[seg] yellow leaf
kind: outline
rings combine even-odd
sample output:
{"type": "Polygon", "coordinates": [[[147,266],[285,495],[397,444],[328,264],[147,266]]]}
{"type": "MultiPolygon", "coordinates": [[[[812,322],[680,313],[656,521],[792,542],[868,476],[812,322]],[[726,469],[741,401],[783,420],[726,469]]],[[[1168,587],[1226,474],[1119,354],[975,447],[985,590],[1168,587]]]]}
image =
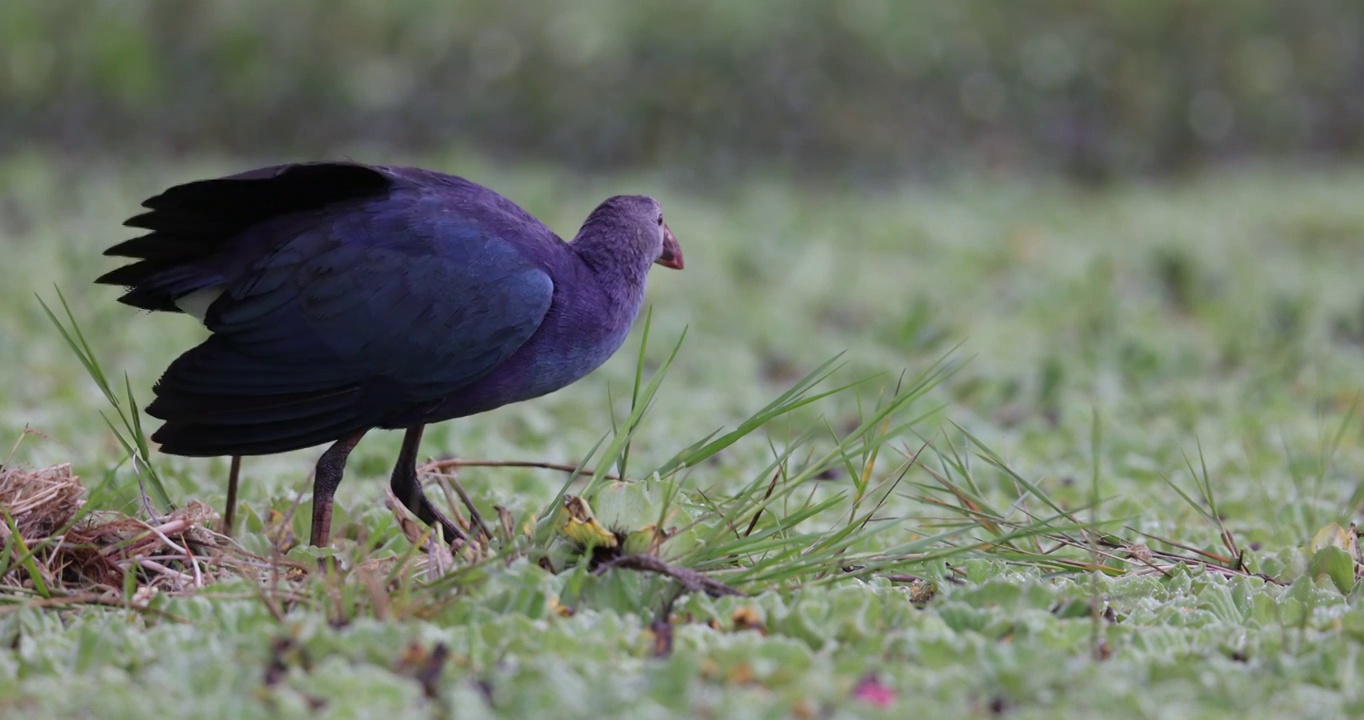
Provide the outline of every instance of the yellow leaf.
{"type": "Polygon", "coordinates": [[[615,548],[618,543],[617,537],[596,520],[588,503],[579,496],[565,496],[562,513],[565,517],[559,528],[561,534],[575,544],[585,549],[590,549],[594,547],[615,548]]]}
{"type": "Polygon", "coordinates": [[[1313,537],[1309,547],[1311,553],[1315,553],[1325,547],[1335,547],[1346,551],[1351,557],[1356,559],[1360,557],[1356,536],[1352,528],[1348,531],[1336,523],[1330,523],[1317,531],[1313,537]]]}

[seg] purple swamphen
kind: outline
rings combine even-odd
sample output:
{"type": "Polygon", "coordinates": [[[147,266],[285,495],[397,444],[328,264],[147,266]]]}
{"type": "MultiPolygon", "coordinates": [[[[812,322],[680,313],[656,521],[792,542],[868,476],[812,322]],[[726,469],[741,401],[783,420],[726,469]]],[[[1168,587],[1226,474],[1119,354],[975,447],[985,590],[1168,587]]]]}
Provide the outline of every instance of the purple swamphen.
{"type": "Polygon", "coordinates": [[[415,471],[423,426],[544,395],[577,381],[619,349],[643,303],[649,266],[684,267],[681,251],[654,198],[616,195],[599,204],[568,244],[508,198],[468,180],[423,169],[328,162],[276,166],[173,187],[143,203],[148,210],[124,223],[151,232],[110,248],[104,254],[136,259],[95,281],[128,288],[120,301],[142,309],[186,313],[201,319],[213,334],[172,362],[159,381],[147,413],[166,422],[152,436],[164,452],[186,456],[263,455],[332,443],[316,464],[311,545],[328,545],[333,498],[350,451],[370,428],[406,430],[391,480],[392,491],[420,519],[454,539],[463,533],[426,499],[415,471]]]}

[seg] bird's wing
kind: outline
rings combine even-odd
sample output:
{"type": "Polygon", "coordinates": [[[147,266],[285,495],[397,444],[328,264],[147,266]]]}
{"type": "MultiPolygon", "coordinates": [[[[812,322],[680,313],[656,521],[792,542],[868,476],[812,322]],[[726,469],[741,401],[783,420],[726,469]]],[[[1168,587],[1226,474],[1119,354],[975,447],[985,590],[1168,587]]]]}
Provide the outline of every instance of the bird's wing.
{"type": "Polygon", "coordinates": [[[224,294],[209,306],[205,322],[214,335],[172,363],[156,387],[157,398],[147,411],[168,421],[154,437],[168,452],[193,455],[260,454],[312,445],[383,422],[386,415],[409,413],[479,379],[503,362],[536,331],[549,308],[555,287],[547,272],[527,260],[510,242],[454,211],[448,199],[412,191],[327,214],[259,260],[224,288],[224,294]]]}
{"type": "Polygon", "coordinates": [[[125,221],[125,225],[150,231],[146,234],[106,249],[105,255],[134,259],[131,263],[102,275],[96,283],[125,286],[127,291],[120,301],[143,309],[180,312],[178,301],[182,296],[223,283],[223,256],[241,253],[240,240],[255,228],[285,216],[318,211],[347,202],[384,197],[394,186],[395,177],[391,170],[354,163],[328,162],[265,167],[230,176],[177,185],[142,203],[147,211],[125,221]]]}

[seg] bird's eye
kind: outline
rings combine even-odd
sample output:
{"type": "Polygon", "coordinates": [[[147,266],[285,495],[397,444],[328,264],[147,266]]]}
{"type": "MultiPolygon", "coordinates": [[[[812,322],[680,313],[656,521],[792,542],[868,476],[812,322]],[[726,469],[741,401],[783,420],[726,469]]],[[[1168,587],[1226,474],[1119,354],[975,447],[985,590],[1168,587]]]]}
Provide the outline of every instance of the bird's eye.
{"type": "Polygon", "coordinates": [[[662,226],[664,222],[663,217],[660,215],[658,218],[658,225],[662,226]]]}

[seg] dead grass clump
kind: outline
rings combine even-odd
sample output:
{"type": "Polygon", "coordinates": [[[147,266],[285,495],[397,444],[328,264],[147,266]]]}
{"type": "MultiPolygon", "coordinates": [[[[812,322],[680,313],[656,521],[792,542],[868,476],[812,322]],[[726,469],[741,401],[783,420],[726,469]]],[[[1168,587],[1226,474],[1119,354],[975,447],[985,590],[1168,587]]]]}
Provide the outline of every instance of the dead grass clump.
{"type": "Polygon", "coordinates": [[[79,516],[87,493],[67,463],[37,470],[11,467],[0,472],[0,546],[5,550],[0,562],[0,585],[22,593],[95,595],[125,592],[131,581],[141,596],[148,597],[158,591],[178,591],[201,587],[216,580],[216,574],[229,565],[238,565],[244,554],[208,527],[218,515],[204,503],[195,501],[151,522],[116,512],[100,512],[79,516]]]}
{"type": "Polygon", "coordinates": [[[49,565],[67,582],[91,583],[116,588],[124,586],[126,572],[137,571],[139,585],[174,591],[200,587],[213,580],[211,569],[218,564],[218,536],[206,528],[218,514],[197,499],[152,523],[118,513],[100,513],[70,528],[49,559],[49,565]]]}
{"type": "MultiPolygon", "coordinates": [[[[74,519],[85,501],[85,491],[78,478],[72,474],[70,464],[60,464],[38,470],[19,468],[0,469],[0,509],[9,516],[20,535],[26,542],[48,537],[68,526],[74,519]]],[[[0,545],[9,545],[11,537],[9,522],[0,525],[0,545]]]]}

